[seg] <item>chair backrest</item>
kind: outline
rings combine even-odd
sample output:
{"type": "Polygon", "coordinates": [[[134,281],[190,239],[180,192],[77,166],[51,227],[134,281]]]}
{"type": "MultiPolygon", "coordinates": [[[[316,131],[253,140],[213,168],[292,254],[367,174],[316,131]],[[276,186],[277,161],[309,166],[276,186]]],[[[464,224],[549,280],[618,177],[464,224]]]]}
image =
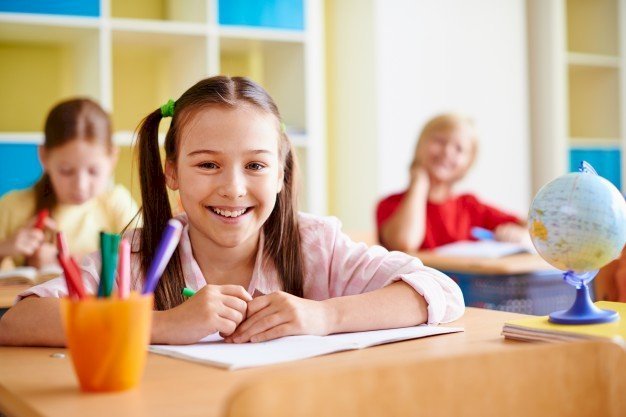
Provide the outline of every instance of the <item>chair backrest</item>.
{"type": "Polygon", "coordinates": [[[365,363],[361,366],[347,365],[304,371],[294,365],[293,370],[277,372],[270,378],[256,380],[235,393],[227,407],[226,415],[230,417],[272,416],[276,417],[313,416],[457,416],[468,415],[525,417],[532,416],[623,416],[626,405],[626,353],[619,345],[604,341],[596,342],[541,344],[511,344],[510,350],[469,355],[451,355],[432,360],[420,360],[417,354],[395,355],[385,363],[365,363]]]}

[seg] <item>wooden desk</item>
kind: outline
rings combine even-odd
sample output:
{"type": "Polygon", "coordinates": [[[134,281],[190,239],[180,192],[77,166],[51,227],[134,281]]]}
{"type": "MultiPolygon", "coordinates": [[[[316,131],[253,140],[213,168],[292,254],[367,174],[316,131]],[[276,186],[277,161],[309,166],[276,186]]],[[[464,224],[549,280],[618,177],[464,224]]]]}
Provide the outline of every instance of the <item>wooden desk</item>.
{"type": "Polygon", "coordinates": [[[18,285],[0,285],[0,309],[7,309],[11,307],[17,295],[26,289],[30,288],[30,284],[20,284],[18,285]]]}
{"type": "Polygon", "coordinates": [[[626,361],[622,349],[610,343],[584,343],[544,345],[506,341],[500,335],[503,322],[521,315],[469,308],[462,319],[452,325],[464,325],[466,332],[433,337],[340,353],[284,364],[237,371],[229,371],[149,353],[144,379],[140,387],[128,392],[109,394],[86,394],[79,392],[69,359],[51,358],[51,354],[65,349],[0,347],[0,411],[15,416],[237,416],[353,416],[404,415],[455,416],[460,415],[507,416],[581,416],[596,415],[617,416],[626,409],[626,361]]]}
{"type": "Polygon", "coordinates": [[[532,273],[542,271],[557,271],[551,266],[538,255],[529,253],[512,255],[499,258],[478,258],[456,257],[442,256],[430,251],[419,251],[411,254],[420,259],[426,265],[439,270],[469,274],[492,275],[511,275],[532,273]]]}

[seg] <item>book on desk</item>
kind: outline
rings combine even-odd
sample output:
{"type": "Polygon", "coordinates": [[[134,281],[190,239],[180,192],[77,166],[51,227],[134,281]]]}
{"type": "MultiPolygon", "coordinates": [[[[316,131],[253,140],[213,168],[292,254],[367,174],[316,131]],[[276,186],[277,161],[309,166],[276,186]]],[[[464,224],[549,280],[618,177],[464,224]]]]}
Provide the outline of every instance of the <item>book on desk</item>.
{"type": "Polygon", "coordinates": [[[618,312],[621,318],[614,322],[608,323],[580,325],[558,324],[552,323],[548,320],[548,316],[535,317],[509,321],[505,323],[502,332],[505,338],[526,341],[552,342],[565,341],[588,340],[610,340],[625,346],[626,336],[626,303],[621,303],[604,301],[600,301],[595,303],[598,308],[614,310],[618,312]]]}
{"type": "Polygon", "coordinates": [[[57,277],[62,274],[62,270],[56,265],[51,265],[40,269],[31,266],[17,267],[10,269],[0,271],[0,285],[17,285],[21,284],[36,285],[57,277]]]}

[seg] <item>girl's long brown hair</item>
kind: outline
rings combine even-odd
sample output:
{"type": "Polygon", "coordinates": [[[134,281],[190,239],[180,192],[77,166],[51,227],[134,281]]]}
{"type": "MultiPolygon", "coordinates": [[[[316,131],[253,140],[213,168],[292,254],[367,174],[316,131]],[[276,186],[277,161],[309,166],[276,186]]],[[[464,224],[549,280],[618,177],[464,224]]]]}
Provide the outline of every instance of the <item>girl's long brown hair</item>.
{"type": "MultiPolygon", "coordinates": [[[[233,77],[217,76],[202,80],[190,88],[176,101],[174,115],[165,139],[165,157],[168,162],[176,163],[180,139],[179,135],[184,125],[191,122],[198,111],[214,106],[233,108],[242,105],[252,105],[255,109],[275,116],[277,130],[280,134],[279,155],[284,171],[284,183],[272,212],[263,227],[264,239],[264,258],[274,263],[285,291],[301,297],[303,293],[304,262],[301,251],[296,204],[296,160],[291,142],[281,128],[281,117],[273,100],[261,86],[244,77],[233,77]]],[[[167,221],[173,216],[167,193],[165,176],[159,151],[158,136],[158,127],[162,118],[161,109],[156,109],[141,122],[138,135],[138,148],[141,192],[143,204],[141,209],[143,224],[141,231],[141,268],[144,278],[148,269],[167,221]]],[[[174,254],[155,290],[155,306],[157,310],[165,310],[183,303],[181,291],[185,284],[178,249],[174,254]]]]}
{"type": "MultiPolygon", "coordinates": [[[[50,111],[46,119],[44,129],[44,140],[43,147],[47,152],[74,140],[84,140],[103,144],[110,153],[113,149],[111,121],[107,113],[94,101],[87,98],[75,98],[58,103],[50,111]]],[[[35,213],[45,208],[52,211],[58,203],[49,175],[45,172],[34,186],[35,196],[35,213]]]]}

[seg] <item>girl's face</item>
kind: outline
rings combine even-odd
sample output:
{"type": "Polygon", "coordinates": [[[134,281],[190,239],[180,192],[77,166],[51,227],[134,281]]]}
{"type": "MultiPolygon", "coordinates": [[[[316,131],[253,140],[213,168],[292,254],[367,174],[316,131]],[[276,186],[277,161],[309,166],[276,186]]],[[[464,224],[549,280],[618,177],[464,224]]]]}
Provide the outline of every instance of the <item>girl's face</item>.
{"type": "Polygon", "coordinates": [[[182,205],[189,218],[191,228],[220,247],[234,248],[245,242],[251,243],[253,239],[258,239],[261,228],[272,212],[283,183],[283,172],[278,153],[279,134],[275,117],[261,112],[249,106],[242,106],[233,109],[213,107],[189,115],[190,122],[183,126],[180,132],[177,164],[166,163],[166,174],[168,187],[179,190],[182,205]]]}
{"type": "Polygon", "coordinates": [[[465,125],[460,125],[448,130],[442,130],[433,132],[430,136],[426,137],[424,145],[418,151],[418,161],[420,165],[424,167],[433,181],[451,183],[460,180],[466,173],[472,161],[475,150],[475,146],[473,137],[474,133],[472,127],[465,125]]]}
{"type": "Polygon", "coordinates": [[[80,205],[99,195],[106,189],[117,158],[117,148],[111,152],[104,144],[81,139],[74,139],[60,146],[51,149],[39,148],[40,158],[44,169],[50,177],[57,200],[60,204],[80,205]]]}

